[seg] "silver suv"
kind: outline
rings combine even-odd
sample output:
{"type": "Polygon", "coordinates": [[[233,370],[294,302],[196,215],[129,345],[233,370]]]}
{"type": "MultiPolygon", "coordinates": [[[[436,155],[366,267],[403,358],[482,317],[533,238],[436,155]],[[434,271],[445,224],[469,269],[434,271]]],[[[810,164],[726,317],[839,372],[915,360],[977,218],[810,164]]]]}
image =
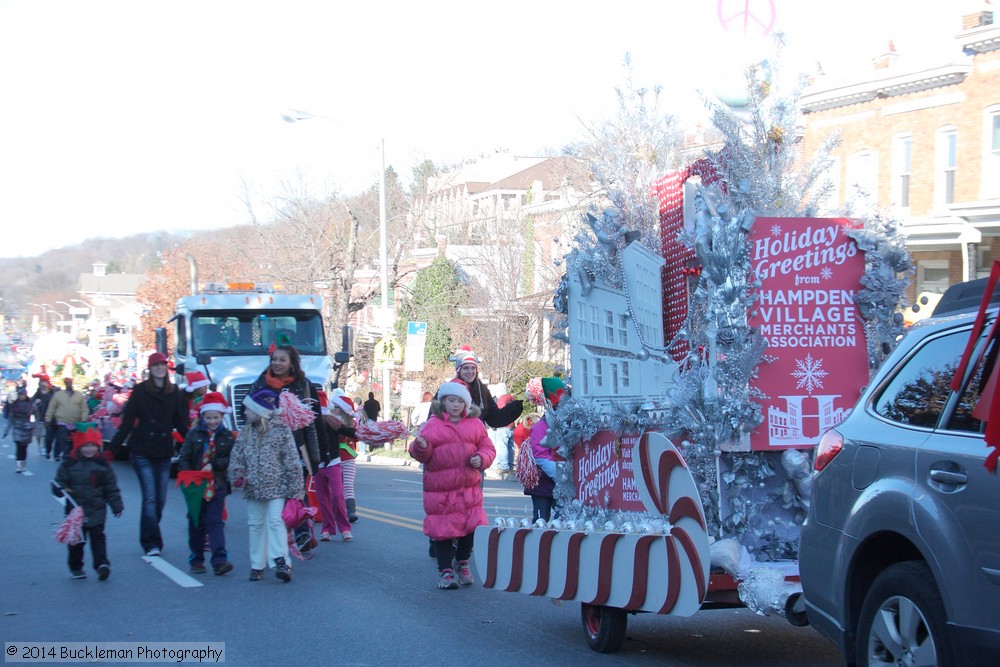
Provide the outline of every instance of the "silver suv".
{"type": "Polygon", "coordinates": [[[800,538],[800,571],[808,621],[822,634],[838,645],[850,665],[1000,665],[1000,477],[983,466],[990,451],[983,440],[984,423],[972,415],[985,378],[989,379],[1000,345],[986,336],[997,313],[991,310],[972,359],[984,350],[981,362],[969,365],[958,392],[949,388],[971,334],[976,313],[932,318],[913,327],[882,366],[847,419],[822,437],[816,456],[810,510],[800,538]]]}

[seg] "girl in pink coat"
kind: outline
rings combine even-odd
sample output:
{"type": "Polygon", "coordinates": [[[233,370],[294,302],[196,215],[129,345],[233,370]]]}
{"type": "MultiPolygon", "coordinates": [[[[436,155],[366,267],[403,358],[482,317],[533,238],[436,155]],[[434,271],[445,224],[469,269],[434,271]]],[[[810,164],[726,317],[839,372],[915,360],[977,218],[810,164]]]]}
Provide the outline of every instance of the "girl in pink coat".
{"type": "Polygon", "coordinates": [[[463,382],[455,380],[442,385],[437,392],[438,400],[433,401],[431,407],[432,416],[424,423],[419,434],[409,448],[410,456],[423,464],[424,508],[427,516],[424,521],[424,532],[433,540],[439,569],[438,588],[448,590],[458,588],[458,584],[471,585],[474,581],[468,561],[472,551],[474,530],[478,526],[488,524],[480,484],[482,473],[495,459],[495,450],[482,421],[478,419],[478,408],[473,406],[469,389],[463,382]]]}

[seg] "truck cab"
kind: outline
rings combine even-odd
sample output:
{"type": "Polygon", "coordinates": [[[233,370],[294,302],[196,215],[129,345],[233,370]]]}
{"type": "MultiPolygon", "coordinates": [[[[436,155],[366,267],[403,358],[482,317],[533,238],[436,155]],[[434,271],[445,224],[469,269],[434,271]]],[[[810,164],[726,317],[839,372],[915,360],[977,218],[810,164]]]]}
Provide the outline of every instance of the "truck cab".
{"type": "Polygon", "coordinates": [[[174,366],[178,385],[183,387],[185,371],[204,370],[217,391],[223,394],[233,410],[234,427],[242,427],[241,405],[252,384],[268,366],[270,346],[288,342],[297,349],[301,357],[303,371],[315,388],[323,388],[332,378],[332,366],[325,336],[322,298],[317,295],[281,294],[273,286],[256,283],[209,283],[202,286],[197,294],[179,298],[172,321],[175,330],[174,366]]]}

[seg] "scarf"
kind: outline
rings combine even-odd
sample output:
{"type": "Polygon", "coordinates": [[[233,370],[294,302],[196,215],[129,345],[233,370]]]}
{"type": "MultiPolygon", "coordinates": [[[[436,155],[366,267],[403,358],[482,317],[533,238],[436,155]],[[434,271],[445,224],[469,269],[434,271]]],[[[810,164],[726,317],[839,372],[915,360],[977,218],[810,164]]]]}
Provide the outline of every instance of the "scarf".
{"type": "Polygon", "coordinates": [[[265,371],[264,379],[268,387],[279,392],[287,387],[296,380],[292,374],[286,378],[278,378],[272,375],[270,368],[265,371]]]}
{"type": "MultiPolygon", "coordinates": [[[[209,440],[204,449],[201,459],[201,469],[210,464],[215,452],[215,437],[218,429],[209,432],[209,440]]],[[[214,480],[205,487],[203,498],[206,502],[211,500],[214,496],[214,480]]]]}

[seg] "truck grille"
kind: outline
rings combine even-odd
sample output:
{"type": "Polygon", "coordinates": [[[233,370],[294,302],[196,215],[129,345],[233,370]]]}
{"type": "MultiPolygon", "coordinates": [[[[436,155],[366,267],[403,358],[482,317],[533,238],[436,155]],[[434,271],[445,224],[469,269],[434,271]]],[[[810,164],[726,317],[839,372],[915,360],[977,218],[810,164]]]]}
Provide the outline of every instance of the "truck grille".
{"type": "MultiPolygon", "coordinates": [[[[251,388],[252,384],[238,384],[231,387],[230,392],[230,405],[232,408],[233,421],[237,430],[243,429],[244,421],[242,402],[248,394],[251,388]]],[[[315,383],[311,383],[313,396],[316,396],[318,391],[322,389],[321,385],[315,383]]]]}
{"type": "Polygon", "coordinates": [[[231,387],[230,405],[232,408],[233,421],[237,430],[241,430],[243,426],[244,422],[242,403],[249,392],[252,384],[238,384],[231,387]]]}

